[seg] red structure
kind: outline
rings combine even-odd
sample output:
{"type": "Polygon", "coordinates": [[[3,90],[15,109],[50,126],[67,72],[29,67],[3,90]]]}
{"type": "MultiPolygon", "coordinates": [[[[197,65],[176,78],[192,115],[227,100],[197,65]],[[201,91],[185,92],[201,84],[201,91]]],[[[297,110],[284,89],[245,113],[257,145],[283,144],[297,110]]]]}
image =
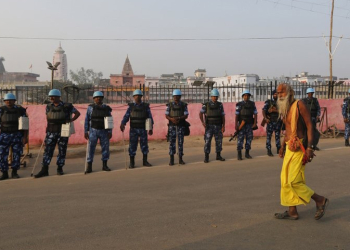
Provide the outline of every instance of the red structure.
{"type": "Polygon", "coordinates": [[[122,72],[122,74],[111,74],[110,77],[110,85],[115,86],[133,86],[141,84],[144,84],[145,80],[145,75],[134,75],[130,61],[128,57],[127,55],[122,72]]]}

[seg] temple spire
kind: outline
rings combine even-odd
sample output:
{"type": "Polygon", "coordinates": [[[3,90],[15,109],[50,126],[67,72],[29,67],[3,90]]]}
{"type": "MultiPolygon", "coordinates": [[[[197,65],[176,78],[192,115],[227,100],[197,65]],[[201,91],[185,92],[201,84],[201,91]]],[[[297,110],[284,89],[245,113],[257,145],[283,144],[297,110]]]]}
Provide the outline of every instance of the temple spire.
{"type": "Polygon", "coordinates": [[[123,67],[122,75],[126,75],[130,76],[134,75],[131,64],[129,60],[128,54],[123,67]]]}

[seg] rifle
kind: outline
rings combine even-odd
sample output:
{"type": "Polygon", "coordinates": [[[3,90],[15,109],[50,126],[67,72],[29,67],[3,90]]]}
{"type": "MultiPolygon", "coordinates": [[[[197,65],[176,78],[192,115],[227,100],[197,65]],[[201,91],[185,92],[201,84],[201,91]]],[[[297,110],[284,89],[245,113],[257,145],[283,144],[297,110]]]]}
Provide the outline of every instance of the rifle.
{"type": "Polygon", "coordinates": [[[245,124],[246,123],[243,119],[238,129],[233,135],[231,133],[231,136],[229,140],[230,141],[232,141],[238,134],[245,124]]]}

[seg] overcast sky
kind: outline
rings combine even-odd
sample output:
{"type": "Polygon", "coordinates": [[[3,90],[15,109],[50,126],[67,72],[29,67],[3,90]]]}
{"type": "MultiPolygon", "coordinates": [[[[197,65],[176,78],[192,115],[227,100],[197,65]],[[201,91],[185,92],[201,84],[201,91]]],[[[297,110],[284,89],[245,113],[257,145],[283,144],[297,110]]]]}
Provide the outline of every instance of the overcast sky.
{"type": "MultiPolygon", "coordinates": [[[[5,70],[11,72],[30,72],[29,66],[33,65],[32,72],[40,74],[41,81],[50,79],[50,72],[46,67],[45,61],[51,61],[60,40],[67,56],[69,70],[75,71],[82,67],[102,72],[106,79],[111,74],[121,73],[125,59],[128,53],[135,74],[155,76],[166,73],[182,72],[187,76],[192,76],[197,68],[206,69],[209,76],[222,76],[226,74],[257,73],[260,77],[287,76],[294,75],[304,71],[314,74],[329,75],[328,51],[323,38],[263,40],[234,40],[244,38],[303,37],[329,35],[330,23],[331,0],[172,0],[62,0],[58,1],[36,0],[0,0],[0,56],[5,58],[5,70]],[[130,40],[126,41],[88,41],[71,39],[203,39],[205,40],[145,41],[130,40]],[[56,40],[42,39],[33,40],[27,39],[9,39],[4,37],[39,38],[57,38],[56,40]],[[233,39],[208,41],[204,39],[233,39]]],[[[340,77],[350,77],[349,63],[350,55],[350,0],[336,0],[333,36],[344,36],[335,54],[333,66],[333,75],[340,77]]],[[[338,42],[338,38],[333,38],[333,50],[338,42]]]]}

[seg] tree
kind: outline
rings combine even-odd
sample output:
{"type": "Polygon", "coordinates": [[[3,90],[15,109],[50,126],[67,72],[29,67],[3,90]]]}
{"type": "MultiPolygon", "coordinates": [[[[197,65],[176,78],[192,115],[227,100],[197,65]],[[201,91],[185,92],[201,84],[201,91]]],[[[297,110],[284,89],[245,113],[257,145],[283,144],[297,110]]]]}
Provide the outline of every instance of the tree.
{"type": "Polygon", "coordinates": [[[98,85],[103,75],[102,71],[97,73],[90,69],[85,70],[83,66],[81,69],[80,69],[75,72],[71,70],[70,71],[70,76],[73,82],[80,86],[83,85],[87,85],[91,86],[94,85],[98,85]]]}

